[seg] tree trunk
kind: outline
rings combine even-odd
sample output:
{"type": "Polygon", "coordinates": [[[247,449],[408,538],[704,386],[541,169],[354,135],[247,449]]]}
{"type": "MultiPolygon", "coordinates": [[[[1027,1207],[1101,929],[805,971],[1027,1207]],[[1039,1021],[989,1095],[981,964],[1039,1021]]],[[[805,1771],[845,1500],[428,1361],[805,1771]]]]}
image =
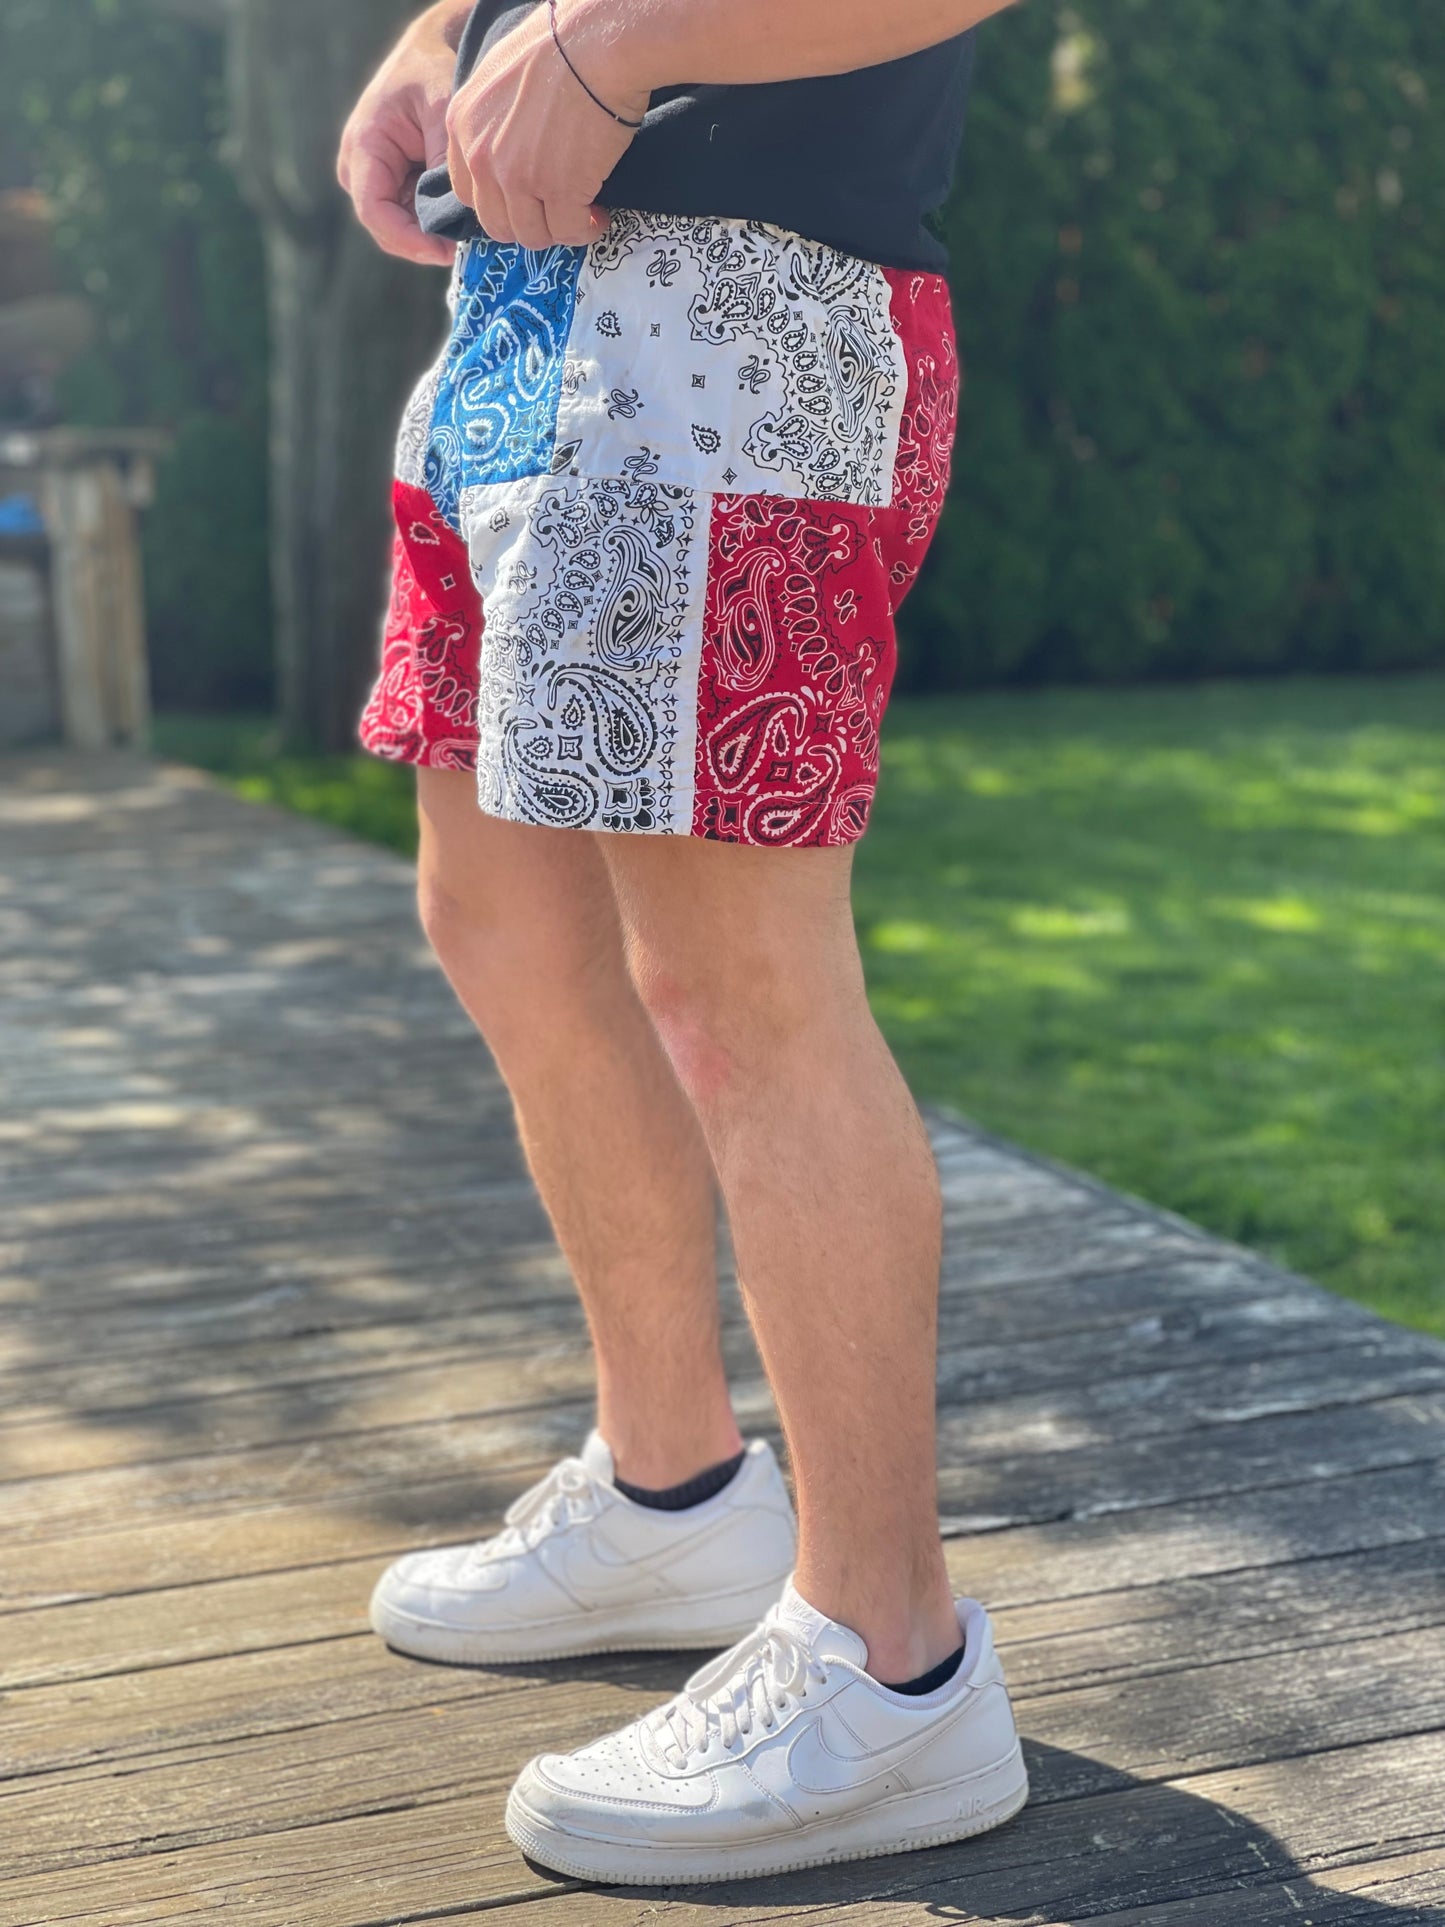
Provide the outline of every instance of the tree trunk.
{"type": "Polygon", "coordinates": [[[417,0],[234,0],[229,15],[234,128],[239,172],[265,234],[271,337],[271,516],[280,720],[289,743],[331,750],[348,748],[374,664],[389,542],[389,479],[396,426],[408,392],[439,339],[444,322],[442,274],[385,257],[360,228],[334,179],[337,142],[348,111],[385,49],[417,6],[417,0]]]}

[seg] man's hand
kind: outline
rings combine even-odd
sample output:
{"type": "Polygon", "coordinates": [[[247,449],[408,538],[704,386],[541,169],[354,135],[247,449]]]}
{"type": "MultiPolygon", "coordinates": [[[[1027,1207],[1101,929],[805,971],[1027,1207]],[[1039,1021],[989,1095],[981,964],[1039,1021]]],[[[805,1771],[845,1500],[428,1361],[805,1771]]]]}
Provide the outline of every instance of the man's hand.
{"type": "Polygon", "coordinates": [[[455,245],[421,230],[414,209],[414,189],[421,170],[441,163],[446,158],[446,120],[455,64],[455,40],[468,13],[467,0],[444,0],[414,22],[366,88],[344,129],[338,161],[338,179],[352,200],[362,224],[386,252],[417,263],[449,265],[455,257],[455,245]]]}
{"type": "MultiPolygon", "coordinates": [[[[492,48],[452,101],[447,117],[447,155],[454,191],[475,209],[481,226],[492,239],[538,249],[556,244],[587,245],[606,231],[608,216],[595,197],[634,135],[593,101],[556,51],[545,2],[492,48]]],[[[633,121],[642,119],[649,95],[628,78],[589,29],[583,8],[559,6],[559,31],[570,58],[609,108],[633,121]]]]}

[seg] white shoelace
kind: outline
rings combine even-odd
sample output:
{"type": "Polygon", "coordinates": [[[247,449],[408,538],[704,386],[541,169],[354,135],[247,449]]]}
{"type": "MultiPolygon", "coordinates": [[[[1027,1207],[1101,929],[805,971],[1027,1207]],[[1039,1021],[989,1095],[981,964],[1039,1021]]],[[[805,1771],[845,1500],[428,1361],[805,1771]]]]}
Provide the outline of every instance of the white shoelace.
{"type": "Polygon", "coordinates": [[[685,1692],[647,1717],[645,1724],[656,1746],[684,1768],[692,1757],[705,1753],[716,1739],[725,1752],[758,1727],[771,1731],[777,1724],[777,1714],[788,1711],[794,1699],[806,1699],[810,1680],[826,1683],[828,1674],[803,1641],[780,1625],[766,1621],[732,1650],[733,1667],[719,1685],[696,1697],[685,1692]]]}
{"type": "Polygon", "coordinates": [[[602,1484],[578,1458],[561,1460],[544,1478],[521,1495],[505,1512],[503,1532],[475,1546],[472,1557],[483,1559],[515,1555],[530,1550],[565,1523],[581,1522],[596,1516],[602,1504],[602,1484]]]}

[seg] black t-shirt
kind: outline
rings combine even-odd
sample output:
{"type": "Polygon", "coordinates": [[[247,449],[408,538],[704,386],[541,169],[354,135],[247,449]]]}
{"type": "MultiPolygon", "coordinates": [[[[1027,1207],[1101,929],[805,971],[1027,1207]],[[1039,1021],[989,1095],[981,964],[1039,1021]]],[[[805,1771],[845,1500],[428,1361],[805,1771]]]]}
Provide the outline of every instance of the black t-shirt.
{"type": "MultiPolygon", "coordinates": [[[[946,265],[945,251],[926,221],[949,191],[973,65],[974,37],[971,31],[899,60],[842,74],[755,85],[676,87],[655,94],[643,126],[604,185],[602,203],[663,214],[735,217],[766,221],[885,266],[934,270],[946,265]]],[[[478,0],[459,45],[456,85],[470,73],[485,50],[526,16],[539,0],[478,0]]],[[[481,233],[473,213],[454,195],[445,167],[423,174],[416,193],[419,218],[428,231],[461,241],[481,233]]]]}

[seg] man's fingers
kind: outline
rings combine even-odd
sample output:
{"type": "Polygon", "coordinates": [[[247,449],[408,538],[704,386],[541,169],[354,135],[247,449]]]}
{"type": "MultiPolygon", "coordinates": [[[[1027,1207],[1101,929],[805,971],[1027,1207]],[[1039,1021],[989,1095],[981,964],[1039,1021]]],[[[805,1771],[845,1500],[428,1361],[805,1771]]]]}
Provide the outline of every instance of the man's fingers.
{"type": "Polygon", "coordinates": [[[354,139],[344,139],[338,162],[338,180],[357,204],[358,210],[379,202],[401,203],[410,193],[417,167],[417,159],[378,125],[373,124],[354,139]]]}
{"type": "Polygon", "coordinates": [[[449,138],[444,107],[427,118],[422,127],[426,169],[430,170],[444,165],[448,157],[449,138]]]}
{"type": "Polygon", "coordinates": [[[560,244],[572,246],[586,246],[600,238],[606,227],[605,211],[601,226],[597,225],[592,208],[548,202],[546,206],[547,223],[554,240],[560,244]]]}
{"type": "Polygon", "coordinates": [[[512,229],[505,202],[500,194],[480,191],[474,209],[479,225],[486,236],[495,241],[505,243],[515,242],[517,238],[512,229]]]}
{"type": "Polygon", "coordinates": [[[394,160],[357,148],[349,170],[349,190],[360,221],[377,242],[387,253],[419,263],[445,265],[453,258],[454,248],[439,237],[426,234],[418,225],[413,202],[414,177],[409,169],[399,176],[394,160]]]}
{"type": "Polygon", "coordinates": [[[551,247],[558,238],[550,225],[548,211],[539,199],[525,192],[513,191],[507,195],[507,215],[515,240],[526,249],[540,251],[551,247]]]}
{"type": "Polygon", "coordinates": [[[447,164],[453,189],[463,203],[472,208],[484,233],[492,239],[501,242],[512,242],[516,240],[505,196],[490,173],[480,167],[473,175],[456,133],[452,132],[449,137],[447,164]]]}
{"type": "Polygon", "coordinates": [[[454,193],[467,205],[477,210],[477,188],[473,181],[460,144],[455,134],[449,132],[445,157],[448,174],[454,193]]]}
{"type": "Polygon", "coordinates": [[[473,209],[484,233],[492,239],[501,242],[514,242],[516,238],[506,200],[496,183],[485,176],[479,176],[473,181],[469,175],[470,193],[462,196],[473,209]]]}
{"type": "Polygon", "coordinates": [[[369,233],[384,252],[419,265],[451,266],[455,258],[456,244],[421,229],[414,218],[409,218],[396,208],[365,224],[369,233]]]}

